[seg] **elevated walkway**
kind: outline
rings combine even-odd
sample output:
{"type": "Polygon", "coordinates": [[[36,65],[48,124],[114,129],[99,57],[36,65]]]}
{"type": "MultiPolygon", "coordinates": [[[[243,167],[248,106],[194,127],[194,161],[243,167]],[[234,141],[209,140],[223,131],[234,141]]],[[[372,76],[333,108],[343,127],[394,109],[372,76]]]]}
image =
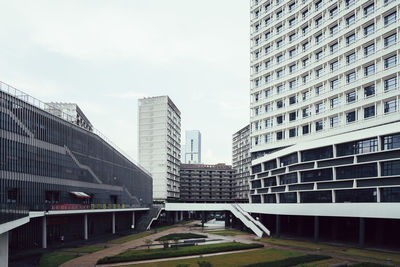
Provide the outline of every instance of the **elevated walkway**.
{"type": "Polygon", "coordinates": [[[153,205],[148,212],[140,217],[137,223],[137,225],[136,229],[139,231],[144,231],[149,230],[153,221],[157,220],[161,212],[164,208],[164,205],[153,205]]]}
{"type": "Polygon", "coordinates": [[[165,203],[165,211],[229,211],[237,218],[247,227],[253,231],[260,238],[264,235],[270,236],[270,232],[262,223],[255,219],[247,212],[241,208],[239,204],[223,203],[165,203]]]}

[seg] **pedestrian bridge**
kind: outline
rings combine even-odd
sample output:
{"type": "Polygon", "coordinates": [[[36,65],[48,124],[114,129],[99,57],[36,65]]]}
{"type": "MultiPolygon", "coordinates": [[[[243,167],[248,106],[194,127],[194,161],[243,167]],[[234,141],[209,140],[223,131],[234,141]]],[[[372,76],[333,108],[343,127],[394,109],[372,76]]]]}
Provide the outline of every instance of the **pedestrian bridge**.
{"type": "Polygon", "coordinates": [[[270,236],[270,232],[260,221],[255,219],[238,204],[224,203],[218,204],[220,203],[212,203],[208,204],[202,203],[165,203],[165,211],[229,211],[247,227],[253,231],[258,237],[262,237],[264,235],[270,236]]]}

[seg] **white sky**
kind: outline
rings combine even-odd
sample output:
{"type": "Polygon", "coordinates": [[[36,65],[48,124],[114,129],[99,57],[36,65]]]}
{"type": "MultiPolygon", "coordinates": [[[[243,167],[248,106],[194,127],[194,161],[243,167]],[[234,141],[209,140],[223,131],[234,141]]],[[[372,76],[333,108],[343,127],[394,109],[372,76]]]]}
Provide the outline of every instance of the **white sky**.
{"type": "Polygon", "coordinates": [[[137,159],[137,99],[146,96],[169,95],[182,113],[182,143],[185,130],[198,129],[202,134],[202,159],[204,163],[231,162],[232,134],[249,123],[249,2],[245,0],[111,0],[18,1],[0,0],[0,80],[13,86],[45,102],[56,101],[77,103],[94,126],[135,159],[137,159]]]}

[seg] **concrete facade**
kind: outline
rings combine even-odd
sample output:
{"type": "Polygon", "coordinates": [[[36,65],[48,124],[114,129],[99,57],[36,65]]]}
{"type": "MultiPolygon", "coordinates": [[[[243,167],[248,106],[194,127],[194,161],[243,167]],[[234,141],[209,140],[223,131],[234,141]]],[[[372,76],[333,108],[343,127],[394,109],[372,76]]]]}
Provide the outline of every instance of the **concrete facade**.
{"type": "Polygon", "coordinates": [[[179,178],[179,174],[181,154],[181,114],[179,110],[168,96],[154,97],[139,99],[138,106],[138,116],[139,132],[138,136],[139,158],[139,163],[152,174],[153,182],[153,199],[158,200],[164,200],[168,198],[179,198],[180,187],[179,178]]]}
{"type": "Polygon", "coordinates": [[[189,130],[185,132],[185,144],[184,149],[182,153],[184,153],[184,162],[182,163],[189,164],[200,164],[201,162],[201,135],[200,131],[196,130],[189,130]]]}
{"type": "Polygon", "coordinates": [[[232,166],[236,171],[233,188],[233,192],[235,201],[240,202],[249,202],[249,183],[251,166],[250,143],[250,126],[248,125],[232,135],[232,166]]]}

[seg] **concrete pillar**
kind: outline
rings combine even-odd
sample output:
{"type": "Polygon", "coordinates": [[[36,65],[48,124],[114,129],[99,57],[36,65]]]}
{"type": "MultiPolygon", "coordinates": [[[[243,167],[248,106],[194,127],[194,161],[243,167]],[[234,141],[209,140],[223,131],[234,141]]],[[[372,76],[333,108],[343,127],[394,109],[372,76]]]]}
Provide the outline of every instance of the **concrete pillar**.
{"type": "Polygon", "coordinates": [[[0,267],[8,267],[8,263],[9,247],[9,236],[8,232],[7,232],[0,234],[0,267]]]}
{"type": "Polygon", "coordinates": [[[179,212],[177,211],[175,212],[175,216],[174,223],[175,223],[179,222],[179,212]]]}
{"type": "Polygon", "coordinates": [[[86,214],[88,213],[84,214],[84,240],[88,240],[88,214],[86,214]]]}
{"type": "Polygon", "coordinates": [[[275,235],[276,237],[280,237],[280,215],[276,215],[276,231],[275,235]]]}
{"type": "Polygon", "coordinates": [[[359,245],[360,247],[364,247],[365,243],[365,218],[360,218],[359,225],[359,245]]]}
{"type": "Polygon", "coordinates": [[[132,214],[132,223],[131,228],[134,229],[135,229],[135,211],[133,211],[132,214]]]}
{"type": "Polygon", "coordinates": [[[204,223],[206,222],[206,213],[207,212],[203,211],[201,213],[201,219],[202,227],[204,227],[204,223]]]}
{"type": "Polygon", "coordinates": [[[115,212],[112,212],[112,234],[115,234],[116,230],[116,225],[115,222],[116,224],[115,217],[115,212]]]}
{"type": "Polygon", "coordinates": [[[46,216],[43,216],[42,219],[42,248],[47,248],[47,223],[46,216]]]}
{"type": "Polygon", "coordinates": [[[225,228],[230,226],[230,216],[229,211],[225,211],[225,228]]]}
{"type": "Polygon", "coordinates": [[[318,242],[319,240],[319,218],[318,216],[314,216],[314,242],[318,242]]]}
{"type": "Polygon", "coordinates": [[[180,221],[184,221],[183,220],[184,215],[183,217],[183,211],[180,211],[180,221]]]}

